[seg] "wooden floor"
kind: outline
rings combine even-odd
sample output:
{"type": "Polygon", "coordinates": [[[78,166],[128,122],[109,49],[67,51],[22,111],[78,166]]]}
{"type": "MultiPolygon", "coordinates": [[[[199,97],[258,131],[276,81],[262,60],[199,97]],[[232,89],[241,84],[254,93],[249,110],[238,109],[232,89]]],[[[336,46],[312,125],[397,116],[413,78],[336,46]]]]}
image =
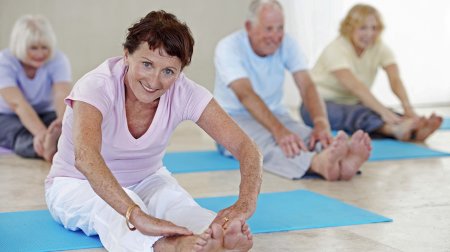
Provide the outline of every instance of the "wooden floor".
{"type": "MultiPolygon", "coordinates": [[[[255,235],[253,251],[407,251],[450,251],[450,158],[434,158],[427,159],[374,162],[363,164],[363,174],[348,182],[328,182],[321,180],[310,180],[290,181],[265,172],[261,192],[285,191],[305,188],[343,201],[394,219],[392,223],[373,224],[255,235]]],[[[27,210],[45,209],[43,182],[49,170],[49,164],[38,160],[26,160],[13,155],[0,156],[0,212],[27,210]]],[[[194,197],[220,196],[238,193],[239,173],[234,171],[174,175],[178,180],[194,197]]],[[[212,140],[191,123],[184,123],[176,130],[168,150],[196,150],[215,149],[212,140]]],[[[450,152],[450,131],[438,131],[426,143],[428,147],[450,152]]],[[[432,109],[444,115],[450,117],[450,107],[432,109]]],[[[420,109],[420,113],[429,114],[431,109],[420,109]]],[[[103,251],[103,249],[83,250],[86,251],[103,251]]]]}

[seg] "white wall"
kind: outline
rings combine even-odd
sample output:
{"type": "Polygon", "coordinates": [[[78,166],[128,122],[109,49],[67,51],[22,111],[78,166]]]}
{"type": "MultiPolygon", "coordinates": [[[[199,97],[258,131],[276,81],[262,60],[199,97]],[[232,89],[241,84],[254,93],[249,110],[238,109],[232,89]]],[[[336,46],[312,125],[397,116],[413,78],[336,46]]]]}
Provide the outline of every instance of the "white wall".
{"type": "Polygon", "coordinates": [[[17,18],[25,14],[42,14],[48,17],[52,24],[58,39],[58,47],[67,54],[71,62],[74,81],[97,66],[107,58],[122,54],[122,46],[128,27],[150,11],[162,9],[175,14],[179,19],[187,23],[193,34],[195,41],[194,54],[191,64],[185,70],[190,78],[213,91],[214,79],[213,53],[218,40],[235,30],[243,27],[250,0],[162,0],[133,0],[129,1],[117,0],[0,0],[0,49],[8,47],[10,33],[13,25],[17,18]]]}
{"type": "MultiPolygon", "coordinates": [[[[74,80],[78,79],[105,59],[109,57],[121,54],[121,45],[129,25],[151,10],[164,9],[175,14],[190,26],[196,40],[193,61],[186,71],[190,77],[212,91],[214,79],[213,52],[216,44],[221,38],[237,29],[242,28],[250,0],[134,0],[130,1],[110,0],[0,0],[0,49],[8,46],[9,36],[13,24],[19,16],[29,13],[40,13],[46,15],[52,23],[58,38],[59,46],[69,57],[72,63],[74,80]]],[[[395,53],[400,67],[401,73],[414,104],[450,103],[450,81],[446,73],[450,66],[446,60],[450,57],[450,0],[407,1],[373,0],[368,2],[380,10],[384,18],[387,28],[383,36],[395,53]]],[[[312,66],[322,49],[336,36],[339,22],[356,0],[280,0],[285,7],[287,31],[297,37],[305,52],[312,66]]],[[[384,102],[388,104],[398,103],[390,94],[385,75],[380,72],[374,88],[375,94],[384,102]]],[[[289,76],[288,78],[286,102],[293,107],[299,104],[298,93],[289,76]]]]}
{"type": "MultiPolygon", "coordinates": [[[[383,34],[383,39],[391,48],[394,52],[406,87],[412,103],[416,105],[427,105],[444,103],[450,105],[450,80],[447,73],[450,67],[448,60],[450,56],[450,0],[407,1],[372,0],[364,2],[375,7],[381,12],[387,29],[383,34]]],[[[294,34],[298,39],[307,56],[312,67],[321,51],[337,34],[339,22],[353,5],[360,2],[355,0],[281,0],[285,8],[287,20],[287,32],[294,34]]],[[[378,75],[373,90],[376,96],[384,103],[390,105],[399,105],[398,100],[391,94],[385,73],[381,70],[378,75]]],[[[297,106],[299,99],[291,78],[286,78],[289,80],[286,86],[286,103],[291,106],[297,106]]]]}

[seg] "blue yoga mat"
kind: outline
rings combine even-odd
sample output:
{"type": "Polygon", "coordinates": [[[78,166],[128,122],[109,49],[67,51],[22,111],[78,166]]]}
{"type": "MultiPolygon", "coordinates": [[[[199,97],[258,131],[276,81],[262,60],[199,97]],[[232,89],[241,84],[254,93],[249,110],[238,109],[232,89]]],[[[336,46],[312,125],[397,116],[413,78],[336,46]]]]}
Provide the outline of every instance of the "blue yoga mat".
{"type": "Polygon", "coordinates": [[[444,118],[443,122],[440,127],[441,130],[450,130],[450,118],[446,117],[447,118],[444,118]]]}
{"type": "MultiPolygon", "coordinates": [[[[170,152],[165,155],[163,159],[163,162],[167,169],[173,173],[179,173],[202,172],[212,171],[235,170],[239,170],[239,162],[233,158],[223,156],[217,151],[191,151],[187,152],[170,152]]],[[[300,179],[314,179],[321,178],[321,176],[314,174],[306,174],[300,179]]]]}
{"type": "MultiPolygon", "coordinates": [[[[265,193],[260,195],[256,212],[253,217],[248,221],[253,233],[263,233],[318,228],[364,224],[393,221],[391,219],[384,217],[320,194],[305,190],[287,192],[265,193]]],[[[31,211],[0,213],[0,245],[1,251],[47,251],[98,248],[102,247],[98,236],[89,237],[80,231],[75,232],[67,230],[53,220],[47,210],[31,211]]],[[[214,211],[218,211],[236,202],[237,196],[228,196],[196,199],[201,205],[214,211]]]]}
{"type": "MultiPolygon", "coordinates": [[[[205,172],[210,171],[233,170],[239,169],[239,164],[237,160],[223,156],[217,151],[194,151],[190,152],[177,152],[167,153],[163,160],[164,165],[173,173],[205,172]]],[[[372,142],[372,152],[369,161],[394,160],[425,158],[430,158],[450,156],[450,153],[435,150],[422,146],[416,144],[389,139],[374,139],[372,142]]],[[[313,174],[311,175],[306,175],[305,178],[318,178],[313,174]]]]}
{"type": "Polygon", "coordinates": [[[372,141],[372,147],[373,147],[371,155],[369,158],[369,161],[394,160],[406,159],[429,158],[450,156],[450,153],[435,150],[422,146],[416,144],[389,139],[376,139],[372,141]]]}
{"type": "Polygon", "coordinates": [[[40,210],[36,211],[28,211],[16,212],[0,213],[0,251],[44,251],[67,250],[94,248],[101,248],[102,246],[98,236],[87,237],[82,231],[73,232],[66,230],[63,226],[55,222],[47,210],[40,210]]]}
{"type": "MultiPolygon", "coordinates": [[[[269,193],[260,194],[255,214],[250,218],[248,222],[253,233],[265,233],[309,229],[374,223],[385,222],[391,222],[391,219],[345,203],[341,201],[316,193],[306,190],[297,190],[296,191],[269,193]]],[[[199,204],[204,207],[214,211],[218,211],[231,205],[237,200],[237,196],[229,196],[225,197],[218,197],[195,199],[199,204]]]]}
{"type": "Polygon", "coordinates": [[[167,168],[167,169],[173,173],[178,173],[201,172],[211,171],[234,170],[239,169],[239,162],[232,158],[226,157],[222,155],[217,151],[191,151],[187,152],[167,152],[163,159],[163,163],[167,168]]]}

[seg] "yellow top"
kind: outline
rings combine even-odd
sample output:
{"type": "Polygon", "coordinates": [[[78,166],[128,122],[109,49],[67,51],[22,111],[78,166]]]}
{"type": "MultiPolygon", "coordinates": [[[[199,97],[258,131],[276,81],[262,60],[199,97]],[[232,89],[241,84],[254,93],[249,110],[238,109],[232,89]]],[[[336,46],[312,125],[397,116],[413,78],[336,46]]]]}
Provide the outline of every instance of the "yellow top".
{"type": "Polygon", "coordinates": [[[389,65],[395,63],[395,59],[390,49],[383,43],[379,40],[372,46],[366,49],[361,56],[357,55],[351,43],[347,38],[340,36],[330,43],[324,50],[315,65],[311,71],[311,76],[322,98],[329,101],[333,101],[338,103],[351,104],[359,103],[359,99],[355,96],[342,85],[339,82],[332,72],[338,70],[347,69],[351,71],[355,76],[359,80],[370,89],[373,83],[379,67],[384,67],[389,65]]]}

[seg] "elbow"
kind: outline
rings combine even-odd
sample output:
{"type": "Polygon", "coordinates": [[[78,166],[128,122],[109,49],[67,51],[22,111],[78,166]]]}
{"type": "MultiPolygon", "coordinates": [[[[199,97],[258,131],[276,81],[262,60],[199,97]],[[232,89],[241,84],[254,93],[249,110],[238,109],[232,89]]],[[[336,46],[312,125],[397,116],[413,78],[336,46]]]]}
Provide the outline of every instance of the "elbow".
{"type": "Polygon", "coordinates": [[[8,102],[8,104],[11,110],[16,114],[20,114],[21,110],[22,111],[24,110],[21,108],[25,107],[19,102],[11,101],[12,102],[8,102]]]}
{"type": "Polygon", "coordinates": [[[249,139],[249,156],[252,157],[252,162],[254,162],[257,166],[260,171],[261,177],[262,175],[263,159],[263,155],[261,151],[257,145],[254,141],[249,139]]]}
{"type": "Polygon", "coordinates": [[[78,171],[79,170],[83,175],[86,175],[86,167],[90,166],[89,165],[89,159],[87,153],[89,153],[89,151],[83,148],[75,148],[74,159],[74,165],[78,171]]]}

